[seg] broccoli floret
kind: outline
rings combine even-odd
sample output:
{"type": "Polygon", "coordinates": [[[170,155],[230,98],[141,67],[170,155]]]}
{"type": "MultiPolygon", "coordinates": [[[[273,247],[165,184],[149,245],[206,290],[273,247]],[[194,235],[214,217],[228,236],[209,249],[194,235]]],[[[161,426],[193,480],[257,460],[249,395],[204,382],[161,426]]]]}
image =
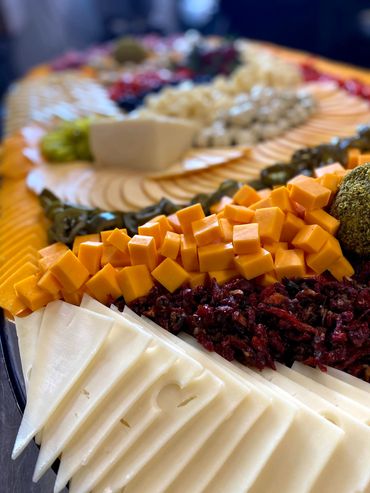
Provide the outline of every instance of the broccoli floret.
{"type": "Polygon", "coordinates": [[[364,257],[370,257],[370,163],[368,163],[357,167],[345,176],[334,199],[331,208],[331,214],[340,221],[340,225],[337,236],[344,249],[364,257]]]}

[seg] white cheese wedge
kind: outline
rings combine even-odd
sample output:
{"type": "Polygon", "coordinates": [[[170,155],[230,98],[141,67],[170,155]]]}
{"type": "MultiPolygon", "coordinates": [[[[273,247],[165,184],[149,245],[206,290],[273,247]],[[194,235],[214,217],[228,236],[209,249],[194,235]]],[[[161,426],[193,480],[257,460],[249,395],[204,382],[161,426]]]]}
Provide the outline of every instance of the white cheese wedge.
{"type": "Polygon", "coordinates": [[[263,376],[272,382],[306,404],[313,410],[328,420],[334,423],[343,430],[344,436],[312,488],[312,493],[352,493],[356,491],[362,491],[369,485],[370,477],[370,428],[348,414],[316,394],[308,390],[306,384],[307,378],[303,377],[302,383],[298,384],[294,379],[295,371],[277,363],[277,371],[269,370],[263,370],[263,376]]]}
{"type": "Polygon", "coordinates": [[[44,308],[42,308],[25,317],[15,317],[16,330],[17,334],[22,370],[25,384],[26,392],[28,391],[29,381],[36,351],[37,341],[42,319],[44,312],[44,308]]]}
{"type": "Polygon", "coordinates": [[[41,429],[100,349],[109,333],[113,324],[112,318],[94,314],[87,310],[61,301],[54,301],[45,308],[39,333],[36,351],[37,356],[35,359],[29,384],[27,403],[12,454],[12,458],[17,458],[31,440],[41,429]]]}
{"type": "MultiPolygon", "coordinates": [[[[339,443],[343,439],[344,433],[341,429],[312,410],[306,405],[269,381],[265,380],[269,386],[278,390],[282,398],[297,404],[298,410],[293,423],[285,437],[278,445],[255,481],[249,491],[253,493],[270,492],[297,493],[308,493],[327,464],[339,443]]],[[[261,376],[255,371],[256,376],[261,376]]]]}
{"type": "Polygon", "coordinates": [[[349,384],[352,386],[364,391],[368,393],[370,393],[370,384],[343,371],[331,367],[327,367],[327,370],[328,374],[338,379],[339,380],[349,384]]]}
{"type": "Polygon", "coordinates": [[[81,493],[93,491],[120,491],[140,469],[144,467],[164,445],[204,408],[214,401],[217,395],[222,391],[224,384],[205,369],[200,376],[195,377],[190,358],[183,357],[178,359],[170,369],[129,411],[124,418],[128,426],[117,425],[88,464],[73,477],[70,488],[71,493],[81,493]],[[97,484],[99,478],[103,479],[97,484]]]}
{"type": "Polygon", "coordinates": [[[93,362],[79,380],[47,422],[43,430],[42,443],[35,468],[33,480],[37,482],[59,455],[69,442],[73,435],[77,434],[87,418],[109,393],[114,386],[140,357],[152,340],[150,336],[140,331],[136,325],[111,311],[105,307],[107,311],[112,313],[112,318],[116,317],[111,331],[93,362]]]}
{"type": "Polygon", "coordinates": [[[161,116],[152,117],[130,118],[119,120],[99,120],[91,123],[90,134],[90,146],[97,166],[125,168],[148,171],[162,170],[174,163],[191,147],[194,136],[198,127],[191,121],[161,116]]]}
{"type": "Polygon", "coordinates": [[[270,404],[270,400],[260,392],[255,392],[246,382],[213,361],[200,351],[188,343],[165,331],[151,322],[152,327],[163,332],[169,341],[184,348],[187,353],[198,361],[224,382],[225,388],[212,403],[212,407],[206,407],[195,419],[190,422],[165,446],[156,455],[135,477],[126,487],[127,493],[134,492],[161,492],[167,490],[170,483],[174,480],[186,491],[202,491],[204,485],[230,454],[242,437],[249,430],[264,411],[270,404]]]}
{"type": "Polygon", "coordinates": [[[361,405],[368,407],[370,410],[370,394],[348,383],[342,381],[324,372],[317,368],[313,368],[298,362],[295,362],[293,366],[294,370],[306,376],[332,390],[337,392],[361,405]]]}

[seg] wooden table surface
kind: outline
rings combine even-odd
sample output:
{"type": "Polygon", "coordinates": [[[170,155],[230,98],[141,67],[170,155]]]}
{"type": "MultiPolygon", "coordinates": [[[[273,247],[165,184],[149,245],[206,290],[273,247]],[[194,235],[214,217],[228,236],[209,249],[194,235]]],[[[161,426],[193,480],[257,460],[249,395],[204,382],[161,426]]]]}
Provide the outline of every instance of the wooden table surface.
{"type": "Polygon", "coordinates": [[[33,471],[37,456],[37,448],[34,442],[29,445],[24,453],[15,461],[11,461],[11,453],[14,442],[21,419],[21,414],[17,407],[8,381],[4,360],[0,350],[0,493],[52,493],[55,477],[54,471],[48,471],[38,484],[33,484],[32,479],[33,471]]]}

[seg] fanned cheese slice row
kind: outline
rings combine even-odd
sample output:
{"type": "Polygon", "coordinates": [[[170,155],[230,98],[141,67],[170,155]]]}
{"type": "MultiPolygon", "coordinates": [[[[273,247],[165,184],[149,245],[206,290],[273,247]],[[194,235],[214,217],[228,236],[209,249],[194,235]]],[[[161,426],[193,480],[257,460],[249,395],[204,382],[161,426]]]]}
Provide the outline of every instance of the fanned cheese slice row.
{"type": "MultiPolygon", "coordinates": [[[[262,394],[256,395],[246,383],[237,378],[230,372],[210,360],[196,349],[177,337],[165,331],[153,322],[138,318],[154,330],[159,330],[175,346],[179,346],[224,382],[225,387],[213,402],[211,407],[206,407],[195,419],[190,422],[163,447],[156,455],[135,477],[126,487],[125,492],[141,492],[164,491],[175,478],[186,469],[186,467],[200,449],[205,446],[209,452],[215,449],[215,457],[209,457],[205,468],[203,463],[201,467],[205,480],[206,474],[212,474],[211,469],[217,467],[217,463],[223,460],[224,456],[228,454],[235,444],[259,417],[270,403],[269,399],[262,394]],[[218,447],[217,440],[222,436],[222,448],[218,447]]],[[[186,491],[196,492],[193,488],[186,491]]],[[[125,309],[125,315],[131,311],[125,309]]],[[[197,482],[199,490],[202,484],[197,482]]]]}
{"type": "Polygon", "coordinates": [[[338,369],[330,367],[327,367],[327,373],[337,379],[361,390],[366,391],[364,392],[370,393],[370,383],[364,381],[352,375],[338,369]]]}
{"type": "MultiPolygon", "coordinates": [[[[296,404],[298,409],[292,425],[283,439],[276,448],[265,466],[248,491],[252,493],[258,493],[272,491],[288,493],[308,493],[329,461],[336,448],[344,436],[344,432],[338,427],[313,411],[306,405],[269,381],[265,380],[269,386],[279,391],[281,397],[296,404]]],[[[258,377],[262,378],[256,371],[255,373],[258,377]]]]}
{"type": "Polygon", "coordinates": [[[124,418],[130,427],[116,426],[91,461],[72,479],[70,493],[88,493],[91,489],[95,492],[102,491],[120,491],[159,451],[164,445],[204,408],[213,402],[224,386],[222,382],[205,369],[200,376],[195,377],[191,367],[191,359],[184,357],[178,359],[173,366],[128,413],[124,418]]]}
{"type": "Polygon", "coordinates": [[[27,403],[12,454],[13,459],[17,458],[34,436],[42,429],[49,418],[78,379],[102,346],[112,327],[113,323],[112,319],[101,315],[94,314],[87,310],[58,300],[49,304],[45,309],[39,333],[36,351],[37,356],[35,359],[30,380],[27,403]]]}
{"type": "Polygon", "coordinates": [[[22,370],[25,384],[26,392],[28,392],[29,381],[31,374],[32,367],[34,362],[38,337],[44,311],[44,307],[25,317],[15,317],[16,330],[20,355],[22,370]]]}
{"type": "Polygon", "coordinates": [[[264,370],[263,375],[275,384],[285,390],[325,418],[334,423],[343,430],[344,436],[317,480],[311,491],[315,493],[351,493],[355,491],[362,491],[369,485],[370,477],[370,428],[316,394],[307,389],[308,378],[299,374],[296,381],[297,372],[277,363],[277,371],[269,370],[264,370]]]}
{"type": "MultiPolygon", "coordinates": [[[[137,326],[124,318],[117,316],[110,332],[97,356],[94,360],[94,364],[87,369],[46,424],[43,430],[42,443],[35,469],[33,480],[37,482],[63,450],[74,434],[77,434],[87,418],[99,404],[109,393],[119,379],[123,377],[137,361],[152,340],[150,336],[141,331],[137,326]]],[[[111,311],[107,307],[108,315],[111,311]]]]}
{"type": "MultiPolygon", "coordinates": [[[[334,391],[339,393],[358,404],[368,407],[370,411],[370,395],[369,393],[350,384],[342,381],[324,372],[317,368],[313,368],[298,362],[294,362],[293,369],[298,372],[334,391]]],[[[369,425],[370,423],[370,414],[369,416],[369,425]]]]}

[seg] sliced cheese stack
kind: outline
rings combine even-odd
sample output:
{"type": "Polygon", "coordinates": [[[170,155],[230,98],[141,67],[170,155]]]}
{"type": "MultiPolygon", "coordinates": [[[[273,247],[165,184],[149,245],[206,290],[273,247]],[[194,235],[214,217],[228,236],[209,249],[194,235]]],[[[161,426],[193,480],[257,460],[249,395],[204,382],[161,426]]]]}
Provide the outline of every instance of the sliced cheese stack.
{"type": "Polygon", "coordinates": [[[260,492],[270,491],[285,493],[334,491],[339,492],[367,491],[370,475],[367,465],[370,459],[369,420],[369,393],[328,375],[319,383],[322,374],[298,364],[293,371],[278,364],[278,372],[265,371],[260,374],[208,352],[186,334],[179,338],[163,330],[151,321],[141,318],[126,308],[122,313],[104,306],[85,294],[80,308],[58,300],[28,317],[16,320],[23,368],[28,379],[28,402],[13,456],[17,456],[34,435],[42,430],[40,452],[35,470],[36,481],[59,456],[60,463],[54,491],[59,493],[69,481],[71,493],[123,491],[131,493],[160,492],[177,493],[260,492]]]}

